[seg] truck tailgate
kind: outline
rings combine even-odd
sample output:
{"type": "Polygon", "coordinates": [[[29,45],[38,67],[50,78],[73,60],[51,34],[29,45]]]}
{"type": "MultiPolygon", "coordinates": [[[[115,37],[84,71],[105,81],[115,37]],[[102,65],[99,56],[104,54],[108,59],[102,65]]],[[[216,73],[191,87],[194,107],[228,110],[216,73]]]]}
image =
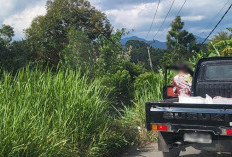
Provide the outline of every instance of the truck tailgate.
{"type": "Polygon", "coordinates": [[[156,123],[160,123],[171,124],[172,126],[185,125],[185,127],[189,125],[194,126],[201,126],[206,128],[209,127],[231,127],[232,125],[232,105],[214,104],[192,104],[176,103],[154,102],[149,102],[151,103],[146,103],[146,121],[148,130],[151,130],[151,124],[156,123]]]}

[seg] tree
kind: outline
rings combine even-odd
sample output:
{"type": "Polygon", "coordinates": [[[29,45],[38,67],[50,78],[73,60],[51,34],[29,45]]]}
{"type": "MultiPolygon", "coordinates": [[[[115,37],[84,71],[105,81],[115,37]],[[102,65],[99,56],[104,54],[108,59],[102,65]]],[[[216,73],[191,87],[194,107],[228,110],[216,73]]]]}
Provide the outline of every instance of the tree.
{"type": "Polygon", "coordinates": [[[221,32],[217,32],[219,33],[215,35],[209,40],[214,44],[215,44],[221,41],[225,40],[229,40],[230,38],[230,34],[229,36],[228,32],[224,31],[219,31],[221,32]]]}
{"type": "Polygon", "coordinates": [[[14,32],[12,27],[8,25],[2,25],[2,27],[0,29],[0,63],[1,67],[7,67],[6,62],[8,65],[9,61],[8,63],[9,55],[8,57],[9,53],[9,49],[10,43],[11,42],[14,35],[14,32]]]}
{"type": "Polygon", "coordinates": [[[46,5],[46,9],[49,10],[52,5],[52,0],[47,0],[46,5]]]}
{"type": "Polygon", "coordinates": [[[232,38],[232,28],[227,28],[227,29],[230,33],[230,38],[232,38]]]}
{"type": "Polygon", "coordinates": [[[124,30],[118,30],[118,31],[110,36],[110,38],[106,38],[106,37],[101,35],[96,42],[97,46],[98,44],[97,57],[97,63],[99,67],[99,74],[106,73],[112,73],[116,72],[119,65],[122,60],[123,57],[122,57],[125,52],[124,51],[122,47],[121,42],[122,35],[124,35],[124,30]]]}
{"type": "Polygon", "coordinates": [[[186,55],[190,52],[197,49],[196,40],[193,34],[188,32],[185,30],[183,30],[184,24],[185,23],[181,21],[181,17],[179,16],[177,16],[174,21],[173,21],[171,25],[171,29],[168,33],[167,38],[167,47],[169,52],[177,53],[182,55],[186,55]]]}
{"type": "MultiPolygon", "coordinates": [[[[130,61],[134,63],[143,65],[146,69],[151,69],[149,64],[148,57],[147,47],[151,46],[147,43],[146,43],[143,41],[134,40],[130,40],[125,44],[126,48],[130,50],[130,53],[131,57],[130,61]]],[[[156,49],[152,47],[151,47],[150,51],[152,63],[156,71],[157,70],[158,70],[161,63],[160,60],[163,56],[165,54],[166,50],[160,49],[156,49]]]]}
{"type": "Polygon", "coordinates": [[[96,62],[96,55],[94,50],[94,46],[93,43],[84,32],[76,30],[74,28],[69,31],[68,36],[69,43],[64,50],[63,50],[61,54],[61,58],[63,59],[63,63],[65,63],[65,65],[73,68],[74,69],[81,67],[82,70],[91,70],[94,66],[96,62]]]}
{"type": "Polygon", "coordinates": [[[2,40],[4,42],[5,46],[8,46],[12,40],[13,36],[14,36],[14,32],[13,27],[12,27],[8,25],[2,25],[2,26],[0,30],[0,40],[2,40]]]}
{"type": "MultiPolygon", "coordinates": [[[[231,40],[231,36],[228,32],[224,31],[221,31],[219,32],[211,38],[207,45],[208,51],[210,52],[210,56],[227,56],[232,54],[231,46],[232,46],[231,40]]],[[[228,30],[230,30],[229,27],[228,30]]]]}
{"type": "Polygon", "coordinates": [[[60,59],[60,52],[65,48],[69,41],[68,37],[68,33],[71,28],[77,30],[81,31],[87,34],[88,38],[91,40],[95,40],[100,34],[104,34],[107,38],[111,35],[112,29],[110,24],[104,13],[102,13],[90,5],[89,1],[77,0],[55,0],[51,3],[47,3],[47,14],[44,16],[40,16],[34,19],[30,28],[26,30],[26,36],[28,44],[31,46],[32,53],[36,58],[49,63],[56,67],[60,59]]]}
{"type": "Polygon", "coordinates": [[[0,66],[5,70],[7,70],[15,72],[20,68],[26,65],[30,59],[30,57],[28,53],[28,46],[27,46],[25,41],[24,40],[20,41],[12,41],[12,40],[14,36],[14,28],[8,25],[2,25],[2,27],[0,29],[0,66]]]}

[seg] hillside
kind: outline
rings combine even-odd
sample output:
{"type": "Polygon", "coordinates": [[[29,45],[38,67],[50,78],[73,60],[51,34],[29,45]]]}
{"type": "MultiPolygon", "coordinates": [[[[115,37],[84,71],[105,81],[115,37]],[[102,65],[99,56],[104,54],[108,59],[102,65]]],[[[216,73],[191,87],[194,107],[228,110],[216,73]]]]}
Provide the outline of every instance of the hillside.
{"type": "MultiPolygon", "coordinates": [[[[153,41],[149,41],[142,38],[140,38],[136,36],[132,36],[130,37],[126,37],[121,40],[122,44],[125,45],[127,41],[132,40],[134,40],[143,41],[147,43],[151,43],[153,41]]],[[[155,48],[166,49],[167,47],[166,46],[166,42],[163,42],[156,40],[156,42],[151,45],[155,48]]]]}
{"type": "MultiPolygon", "coordinates": [[[[127,41],[132,40],[144,41],[146,43],[150,43],[153,41],[149,41],[145,39],[137,37],[138,36],[132,36],[130,37],[126,37],[121,40],[122,45],[125,45],[127,41]]],[[[156,40],[154,44],[153,42],[152,45],[154,48],[166,49],[167,48],[166,43],[167,42],[163,42],[156,40]]],[[[194,37],[197,39],[197,43],[199,44],[203,42],[204,40],[204,38],[197,36],[194,37]]],[[[207,42],[209,41],[208,39],[207,42]]]]}

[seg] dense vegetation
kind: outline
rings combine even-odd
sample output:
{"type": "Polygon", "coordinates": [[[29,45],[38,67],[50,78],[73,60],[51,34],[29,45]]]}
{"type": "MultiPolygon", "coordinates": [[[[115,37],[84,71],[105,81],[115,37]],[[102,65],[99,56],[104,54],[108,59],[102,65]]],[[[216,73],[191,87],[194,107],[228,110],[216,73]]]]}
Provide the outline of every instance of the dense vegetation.
{"type": "Polygon", "coordinates": [[[0,83],[0,97],[2,101],[0,103],[0,110],[2,114],[0,122],[1,126],[0,133],[0,151],[3,156],[55,156],[59,155],[64,156],[106,156],[120,154],[120,150],[125,149],[132,144],[139,144],[140,141],[147,141],[152,139],[147,138],[144,127],[145,121],[143,105],[147,99],[157,99],[161,98],[161,93],[155,92],[161,90],[162,82],[160,75],[156,75],[152,73],[145,73],[137,78],[135,84],[136,88],[134,102],[134,107],[127,107],[122,111],[115,115],[112,111],[112,103],[108,100],[109,92],[99,79],[89,79],[87,75],[82,75],[80,71],[66,70],[61,69],[54,73],[49,70],[41,70],[38,68],[28,68],[20,70],[14,75],[3,71],[0,83]],[[154,87],[151,83],[157,84],[154,87]]]}
{"type": "Polygon", "coordinates": [[[199,58],[210,56],[229,56],[232,52],[232,41],[231,28],[216,35],[205,45],[197,44],[194,35],[184,30],[184,25],[180,17],[176,17],[167,36],[167,50],[151,48],[151,60],[155,70],[151,72],[148,60],[147,48],[149,44],[139,41],[128,41],[125,46],[121,46],[121,39],[125,33],[124,29],[113,32],[113,28],[104,14],[90,5],[89,1],[75,0],[47,0],[47,14],[34,19],[31,25],[25,32],[26,38],[21,41],[12,41],[14,34],[12,26],[3,25],[0,29],[0,64],[1,68],[0,91],[0,109],[1,113],[0,124],[0,155],[5,156],[117,156],[125,149],[133,145],[138,145],[153,141],[155,137],[146,132],[144,104],[148,101],[161,99],[163,80],[162,70],[164,66],[180,62],[187,61],[194,65],[199,58]]]}

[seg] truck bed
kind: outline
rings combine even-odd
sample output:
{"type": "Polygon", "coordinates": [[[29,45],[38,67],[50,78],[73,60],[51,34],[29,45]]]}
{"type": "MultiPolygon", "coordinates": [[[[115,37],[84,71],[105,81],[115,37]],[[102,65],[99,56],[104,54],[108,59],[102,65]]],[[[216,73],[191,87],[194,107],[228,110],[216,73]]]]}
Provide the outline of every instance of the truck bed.
{"type": "Polygon", "coordinates": [[[152,102],[146,103],[146,119],[147,129],[151,131],[151,124],[170,124],[171,130],[174,132],[179,132],[185,130],[199,130],[210,131],[217,135],[222,133],[223,128],[230,127],[232,126],[232,105],[224,104],[191,104],[179,103],[171,101],[172,102],[152,102]]]}

